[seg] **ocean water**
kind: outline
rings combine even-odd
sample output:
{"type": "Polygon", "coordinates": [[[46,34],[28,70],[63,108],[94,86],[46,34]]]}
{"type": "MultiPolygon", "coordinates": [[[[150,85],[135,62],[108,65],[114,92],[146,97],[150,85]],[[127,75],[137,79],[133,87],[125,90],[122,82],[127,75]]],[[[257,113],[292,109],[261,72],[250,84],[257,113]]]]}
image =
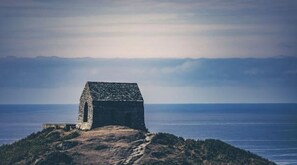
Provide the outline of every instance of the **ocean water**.
{"type": "MultiPolygon", "coordinates": [[[[297,164],[297,104],[149,104],[145,106],[145,115],[146,125],[151,132],[168,132],[185,138],[202,139],[212,138],[219,139],[235,146],[255,153],[279,164],[297,164]]],[[[78,105],[0,105],[0,145],[11,143],[41,129],[42,123],[75,123],[77,119],[78,105]]]]}

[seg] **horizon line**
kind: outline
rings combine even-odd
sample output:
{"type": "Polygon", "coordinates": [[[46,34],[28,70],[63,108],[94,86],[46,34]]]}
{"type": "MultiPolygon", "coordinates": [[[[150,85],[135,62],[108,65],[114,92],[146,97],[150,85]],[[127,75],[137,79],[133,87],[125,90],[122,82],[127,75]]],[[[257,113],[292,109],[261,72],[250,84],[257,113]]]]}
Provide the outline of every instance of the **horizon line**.
{"type": "Polygon", "coordinates": [[[275,55],[277,56],[261,57],[73,57],[55,56],[34,56],[30,57],[14,56],[6,56],[0,57],[0,59],[44,59],[54,59],[52,58],[61,59],[96,59],[113,60],[111,59],[118,60],[118,59],[125,60],[134,59],[138,60],[151,59],[149,60],[157,59],[161,60],[170,59],[189,59],[193,60],[202,59],[273,59],[292,58],[297,58],[296,56],[284,55],[275,55]]]}
{"type": "MultiPolygon", "coordinates": [[[[197,104],[204,105],[210,105],[208,104],[218,105],[235,104],[242,104],[240,105],[247,104],[297,104],[297,102],[281,102],[277,103],[265,102],[261,103],[251,102],[243,103],[237,102],[231,103],[232,102],[228,102],[224,103],[144,103],[144,105],[199,105],[197,104]]],[[[47,103],[22,103],[6,104],[0,103],[0,106],[7,105],[79,105],[79,103],[47,103]]]]}

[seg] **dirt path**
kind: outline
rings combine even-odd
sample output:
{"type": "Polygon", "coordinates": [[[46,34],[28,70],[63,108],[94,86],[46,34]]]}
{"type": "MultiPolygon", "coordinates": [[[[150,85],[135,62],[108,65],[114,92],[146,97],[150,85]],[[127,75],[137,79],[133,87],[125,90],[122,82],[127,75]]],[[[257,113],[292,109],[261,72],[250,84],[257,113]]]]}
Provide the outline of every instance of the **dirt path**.
{"type": "Polygon", "coordinates": [[[129,156],[124,162],[123,164],[125,165],[132,164],[138,164],[138,163],[141,159],[144,153],[146,146],[151,143],[152,138],[156,135],[151,133],[145,133],[146,137],[144,141],[144,142],[137,146],[129,156]]]}

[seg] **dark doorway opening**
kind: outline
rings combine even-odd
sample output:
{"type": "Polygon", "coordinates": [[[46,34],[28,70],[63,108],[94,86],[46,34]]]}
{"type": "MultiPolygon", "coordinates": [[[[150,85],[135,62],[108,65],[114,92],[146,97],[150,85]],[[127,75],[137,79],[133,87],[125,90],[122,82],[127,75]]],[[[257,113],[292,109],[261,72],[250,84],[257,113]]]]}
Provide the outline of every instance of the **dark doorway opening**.
{"type": "Polygon", "coordinates": [[[131,113],[127,113],[125,116],[125,125],[129,127],[133,127],[132,126],[131,113]]]}
{"type": "Polygon", "coordinates": [[[87,101],[84,106],[83,117],[83,122],[88,122],[88,106],[87,101]]]}

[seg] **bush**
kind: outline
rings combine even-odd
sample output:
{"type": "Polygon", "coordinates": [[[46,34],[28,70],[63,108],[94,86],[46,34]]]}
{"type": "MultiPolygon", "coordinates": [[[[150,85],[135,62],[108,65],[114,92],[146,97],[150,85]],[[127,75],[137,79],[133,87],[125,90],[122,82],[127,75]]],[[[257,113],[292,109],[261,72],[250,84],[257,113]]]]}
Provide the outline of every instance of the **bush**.
{"type": "Polygon", "coordinates": [[[101,144],[97,146],[96,145],[95,150],[101,150],[109,148],[110,147],[104,144],[101,144]]]}
{"type": "Polygon", "coordinates": [[[76,131],[74,132],[73,132],[63,137],[61,140],[67,140],[75,138],[81,135],[76,131]]]}
{"type": "Polygon", "coordinates": [[[174,135],[166,133],[157,133],[153,138],[151,142],[153,144],[171,145],[174,145],[180,142],[183,142],[184,140],[183,138],[174,136],[174,135]]]}
{"type": "Polygon", "coordinates": [[[75,141],[63,141],[62,143],[58,144],[56,148],[59,150],[67,150],[74,147],[75,146],[79,144],[79,142],[75,141]]]}
{"type": "Polygon", "coordinates": [[[26,160],[31,161],[35,158],[35,155],[38,155],[43,154],[50,150],[51,148],[50,144],[53,142],[58,141],[60,140],[61,136],[59,132],[55,131],[54,132],[52,128],[48,128],[43,130],[36,133],[33,133],[25,138],[10,145],[5,145],[0,147],[0,160],[1,164],[14,164],[17,162],[26,158],[26,160]]]}
{"type": "Polygon", "coordinates": [[[59,140],[61,137],[60,133],[58,132],[52,132],[50,133],[45,137],[48,142],[51,142],[59,140]]]}
{"type": "Polygon", "coordinates": [[[67,164],[71,164],[72,160],[72,158],[68,155],[63,152],[54,152],[50,153],[48,156],[47,155],[45,159],[40,161],[35,164],[37,165],[58,165],[63,163],[67,164]]]}
{"type": "Polygon", "coordinates": [[[154,157],[155,157],[159,159],[167,156],[166,155],[164,152],[160,152],[156,151],[158,152],[153,152],[150,154],[154,157]]]}

